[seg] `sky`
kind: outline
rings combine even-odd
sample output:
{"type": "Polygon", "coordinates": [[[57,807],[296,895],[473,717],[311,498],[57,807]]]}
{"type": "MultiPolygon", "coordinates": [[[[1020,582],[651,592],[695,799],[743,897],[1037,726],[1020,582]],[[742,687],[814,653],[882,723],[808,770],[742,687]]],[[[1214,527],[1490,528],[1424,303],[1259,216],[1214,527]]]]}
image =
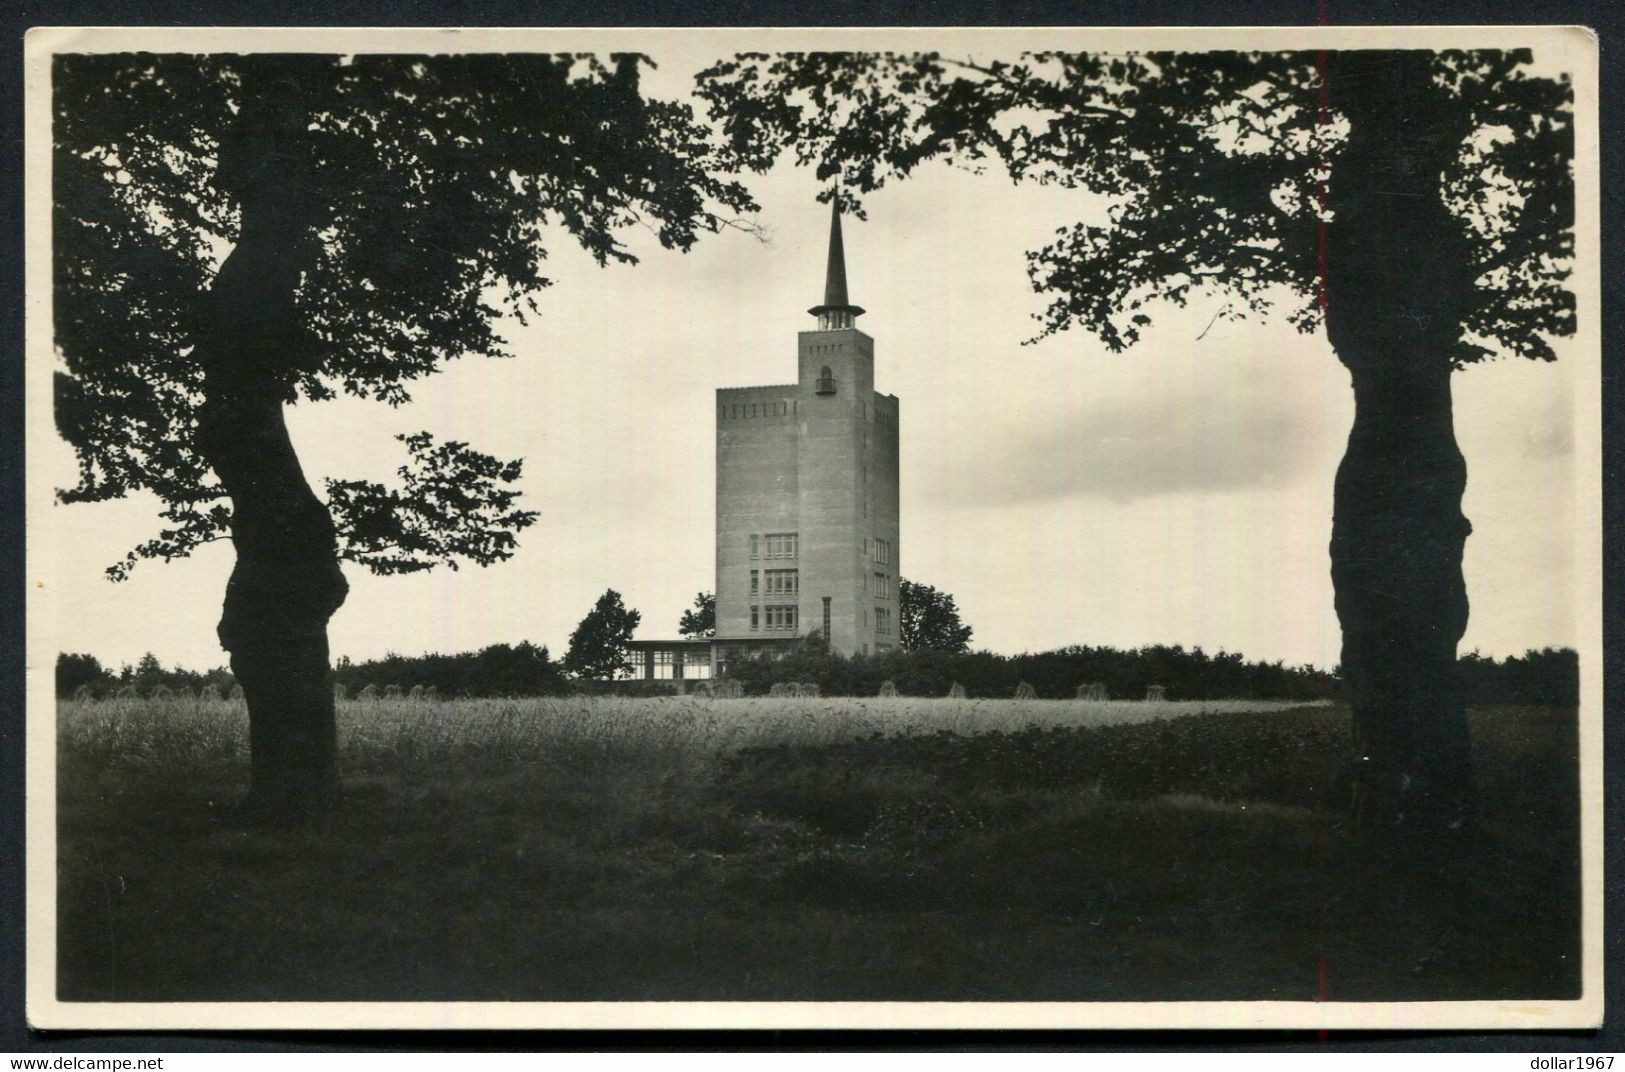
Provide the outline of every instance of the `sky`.
{"type": "MultiPolygon", "coordinates": [[[[976,646],[1009,653],[1077,644],[1125,646],[1173,642],[1291,663],[1336,664],[1339,640],[1327,563],[1333,479],[1353,415],[1347,377],[1321,335],[1300,335],[1280,318],[1215,320],[1225,295],[1196,295],[1185,308],[1161,309],[1137,346],[1116,355],[1078,329],[1030,345],[1044,300],[1030,289],[1024,258],[1058,228],[1101,211],[1088,195],[936,166],[867,198],[868,219],[845,221],[849,291],[876,346],[876,389],[901,398],[901,575],[953,593],[976,646]]],[[[361,658],[531,640],[562,655],[571,630],[607,587],[643,613],[640,638],[670,637],[697,592],[713,588],[714,389],[794,380],[796,338],[821,294],[829,213],[812,172],[784,165],[752,182],[761,234],[729,229],[678,255],[636,231],[625,236],[642,263],[604,268],[552,235],[541,317],[500,326],[513,357],[458,361],[416,390],[414,404],[398,409],[352,399],[293,408],[289,424],[309,477],[388,479],[404,457],[393,435],[426,429],[502,457],[524,457],[523,504],[541,513],[508,563],[382,579],[346,563],[351,595],[329,627],[333,654],[361,658]]],[[[1580,350],[1560,339],[1556,365],[1504,359],[1454,377],[1457,434],[1468,463],[1466,577],[1473,610],[1462,649],[1500,655],[1577,642],[1572,519],[1578,471],[1572,427],[1580,350]]],[[[112,666],[153,652],[166,664],[202,668],[225,663],[213,631],[232,558],[228,544],[206,546],[187,561],[141,563],[127,582],[109,583],[101,571],[158,527],[153,499],[56,508],[55,608],[63,650],[91,652],[112,666]]],[[[704,59],[656,54],[663,64],[645,90],[675,96],[704,59]]],[[[61,443],[31,463],[31,479],[72,484],[72,451],[61,443]]]]}

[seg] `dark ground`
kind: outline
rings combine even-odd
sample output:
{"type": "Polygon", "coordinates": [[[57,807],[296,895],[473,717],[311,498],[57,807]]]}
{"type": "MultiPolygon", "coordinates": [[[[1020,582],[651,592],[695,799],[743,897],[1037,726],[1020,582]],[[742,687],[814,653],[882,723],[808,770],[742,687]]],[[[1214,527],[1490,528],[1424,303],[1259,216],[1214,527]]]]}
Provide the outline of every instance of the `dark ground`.
{"type": "Polygon", "coordinates": [[[529,751],[441,732],[436,742],[348,734],[349,805],[327,830],[278,834],[241,828],[228,807],[245,781],[235,728],[156,708],[113,720],[65,705],[59,762],[59,996],[65,1000],[817,1000],[1529,999],[1579,996],[1577,723],[1573,709],[1493,708],[1473,712],[1475,756],[1484,802],[1482,835],[1463,844],[1396,852],[1362,840],[1351,827],[1346,711],[1326,708],[1103,728],[876,739],[833,745],[793,744],[726,755],[549,741],[529,751]]]}

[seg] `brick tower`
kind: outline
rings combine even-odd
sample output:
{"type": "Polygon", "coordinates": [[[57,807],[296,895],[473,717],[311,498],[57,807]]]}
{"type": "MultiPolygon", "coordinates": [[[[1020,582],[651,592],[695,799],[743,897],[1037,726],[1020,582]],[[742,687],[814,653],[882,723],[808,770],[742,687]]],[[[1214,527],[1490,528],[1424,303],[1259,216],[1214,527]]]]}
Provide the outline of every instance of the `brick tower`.
{"type": "Polygon", "coordinates": [[[899,573],[899,399],[874,391],[874,341],[854,324],[864,310],[849,301],[839,207],[832,207],[824,300],[808,312],[817,318],[816,329],[798,333],[796,383],[717,390],[716,580],[717,628],[714,655],[719,670],[739,655],[792,644],[813,633],[827,637],[832,650],[844,654],[868,654],[897,646],[897,580],[899,573]]]}

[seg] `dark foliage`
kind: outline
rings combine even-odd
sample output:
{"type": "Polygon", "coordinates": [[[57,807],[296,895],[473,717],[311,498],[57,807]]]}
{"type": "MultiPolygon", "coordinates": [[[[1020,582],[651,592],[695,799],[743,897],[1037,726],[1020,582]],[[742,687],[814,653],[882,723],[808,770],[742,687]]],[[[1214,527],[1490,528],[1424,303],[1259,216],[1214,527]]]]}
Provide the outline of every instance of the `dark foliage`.
{"type": "MultiPolygon", "coordinates": [[[[196,345],[221,250],[242,242],[244,217],[273,202],[294,268],[291,345],[271,355],[263,387],[278,401],[321,401],[342,393],[400,405],[410,400],[410,385],[459,356],[507,354],[492,324],[497,313],[531,314],[542,287],[547,228],[556,225],[603,263],[637,261],[617,235],[645,223],[666,248],[685,249],[752,203],[741,186],[716,178],[703,130],[687,106],[646,99],[638,91],[642,58],[526,54],[439,56],[128,55],[60,56],[53,71],[56,344],[68,369],[57,382],[56,422],[80,458],[80,482],[62,496],[69,501],[100,501],[147,489],[163,502],[164,529],[111,572],[120,576],[140,558],[179,556],[230,531],[226,495],[194,439],[207,376],[196,345]],[[280,140],[275,109],[243,119],[257,92],[270,94],[297,117],[298,136],[280,140]]],[[[346,556],[386,573],[458,559],[484,563],[506,557],[530,514],[511,507],[518,465],[419,435],[404,438],[410,456],[399,489],[339,480],[328,488],[346,556]]],[[[271,308],[263,301],[232,327],[250,334],[271,308]]]]}
{"type": "Polygon", "coordinates": [[[1048,652],[1007,656],[985,651],[954,653],[931,649],[842,657],[811,641],[778,658],[768,654],[732,663],[729,673],[752,694],[764,694],[775,681],[815,682],[825,696],[875,696],[883,681],[892,680],[901,695],[945,697],[954,682],[963,685],[971,698],[1010,698],[1023,680],[1032,684],[1039,698],[1072,699],[1080,683],[1105,682],[1110,698],[1142,699],[1149,684],[1163,684],[1169,699],[1255,698],[1262,699],[1326,699],[1336,694],[1335,676],[1311,667],[1288,667],[1281,663],[1248,662],[1238,653],[1210,655],[1201,649],[1161,645],[1126,651],[1104,647],[1075,646],[1048,652]]]}
{"type": "Polygon", "coordinates": [[[55,694],[60,697],[71,696],[82,686],[88,687],[94,691],[103,690],[112,685],[114,679],[95,656],[88,654],[59,653],[55,670],[55,694]]]}
{"type": "Polygon", "coordinates": [[[710,637],[715,635],[716,601],[714,593],[708,592],[701,592],[696,595],[694,607],[683,612],[679,623],[678,632],[680,636],[710,637]]]}
{"type": "Polygon", "coordinates": [[[522,464],[519,460],[501,461],[454,440],[437,445],[431,433],[396,436],[407,448],[409,461],[398,469],[399,488],[361,480],[327,480],[328,504],[337,519],[342,558],[359,563],[380,574],[418,572],[442,565],[456,571],[461,560],[487,565],[510,557],[517,546],[517,533],[533,524],[538,514],[514,507],[522,464]]]}
{"type": "MultiPolygon", "coordinates": [[[[750,53],[716,65],[700,76],[700,91],[728,135],[739,166],[763,170],[784,153],[813,168],[848,209],[862,214],[861,197],[933,160],[976,168],[995,162],[1016,180],[1098,191],[1115,199],[1108,217],[1060,227],[1053,242],[1028,257],[1034,289],[1054,297],[1042,320],[1043,335],[1082,327],[1116,350],[1136,343],[1160,302],[1183,305],[1202,293],[1227,295],[1222,315],[1233,319],[1267,312],[1285,301],[1288,319],[1305,331],[1321,323],[1320,225],[1349,140],[1349,115],[1362,105],[1326,92],[1329,82],[1392,53],[1214,52],[1107,54],[1037,52],[983,62],[936,53],[750,53]]],[[[1460,365],[1506,353],[1551,360],[1548,335],[1573,333],[1575,296],[1564,285],[1572,252],[1572,92],[1568,82],[1529,75],[1527,50],[1426,53],[1429,83],[1416,89],[1443,114],[1434,125],[1449,159],[1433,185],[1467,236],[1468,278],[1477,281],[1477,300],[1449,357],[1460,365]]]]}
{"type": "MultiPolygon", "coordinates": [[[[903,696],[943,697],[955,681],[965,685],[971,697],[1008,698],[1022,679],[1032,682],[1040,698],[1070,699],[1079,681],[1107,683],[1110,696],[1140,698],[1147,683],[1164,683],[1170,699],[1323,699],[1339,693],[1336,676],[1314,668],[1244,661],[1241,656],[1172,646],[1133,650],[1081,647],[1014,657],[974,651],[957,656],[931,650],[847,659],[832,655],[814,642],[784,659],[746,660],[735,664],[734,674],[752,694],[764,694],[777,681],[813,681],[828,696],[871,696],[889,679],[903,696]]],[[[367,685],[435,686],[442,697],[542,696],[566,694],[577,689],[545,648],[522,642],[455,654],[397,655],[357,662],[341,656],[332,674],[351,696],[367,685]]],[[[1571,706],[1579,702],[1578,656],[1572,649],[1544,649],[1502,659],[1472,653],[1459,660],[1463,689],[1473,705],[1505,704],[1571,706]]],[[[228,690],[235,680],[225,667],[202,672],[182,668],[164,669],[151,654],[114,675],[94,655],[61,653],[57,665],[57,696],[69,697],[83,684],[100,698],[127,684],[146,696],[156,684],[194,690],[206,684],[228,690]]],[[[639,696],[651,691],[643,681],[615,682],[605,691],[639,696]]]]}
{"type": "Polygon", "coordinates": [[[940,592],[933,586],[900,578],[897,585],[898,598],[899,642],[904,651],[930,649],[954,654],[968,651],[973,628],[962,623],[954,598],[950,593],[940,592]]]}
{"type": "Polygon", "coordinates": [[[92,698],[104,699],[127,687],[133,688],[138,696],[149,697],[161,687],[172,692],[186,691],[194,693],[207,685],[224,696],[236,682],[229,669],[221,667],[199,672],[180,667],[164,668],[154,654],[147,653],[134,665],[124,664],[116,675],[105,667],[94,655],[59,653],[56,670],[56,695],[63,698],[75,695],[82,686],[92,698]]]}
{"type": "Polygon", "coordinates": [[[1476,651],[1463,656],[1459,662],[1461,680],[1468,703],[1474,705],[1510,704],[1574,706],[1579,704],[1579,665],[1577,652],[1571,648],[1528,650],[1523,656],[1511,656],[1501,660],[1479,655],[1476,651]]]}
{"type": "MultiPolygon", "coordinates": [[[[1337,674],[1313,667],[1245,660],[1241,654],[1159,645],[1130,650],[1082,646],[1009,656],[978,650],[957,655],[931,650],[843,658],[813,641],[777,659],[767,654],[731,664],[730,673],[753,695],[764,695],[775,682],[815,682],[824,696],[875,696],[883,681],[892,680],[902,696],[942,697],[957,681],[971,698],[1010,698],[1022,680],[1031,683],[1040,699],[1073,699],[1080,684],[1103,682],[1110,698],[1140,700],[1153,683],[1164,686],[1168,700],[1238,699],[1317,700],[1342,698],[1342,686],[1337,674]]],[[[1471,653],[1458,662],[1462,687],[1472,704],[1576,705],[1579,698],[1578,658],[1573,649],[1546,649],[1500,660],[1471,653]]]]}
{"type": "Polygon", "coordinates": [[[333,677],[352,697],[369,683],[381,690],[390,683],[409,691],[413,686],[434,687],[441,698],[563,695],[571,690],[558,663],[551,659],[548,649],[524,641],[516,645],[494,644],[473,652],[450,654],[429,653],[415,656],[391,654],[381,659],[356,662],[341,657],[334,669],[333,677]]]}
{"type": "Polygon", "coordinates": [[[571,634],[563,666],[566,672],[577,678],[598,679],[614,678],[630,670],[631,664],[628,654],[628,646],[641,619],[640,611],[626,608],[619,593],[611,589],[605,592],[571,634]]]}

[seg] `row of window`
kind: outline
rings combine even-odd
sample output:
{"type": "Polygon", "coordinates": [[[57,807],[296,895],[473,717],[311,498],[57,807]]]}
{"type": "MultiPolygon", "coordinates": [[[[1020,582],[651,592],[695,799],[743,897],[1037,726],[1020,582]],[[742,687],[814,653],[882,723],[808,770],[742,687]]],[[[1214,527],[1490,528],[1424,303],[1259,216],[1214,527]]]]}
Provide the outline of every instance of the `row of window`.
{"type": "MultiPolygon", "coordinates": [[[[629,665],[623,668],[622,677],[632,679],[640,679],[650,675],[657,680],[670,680],[677,677],[677,662],[674,651],[657,649],[653,651],[631,651],[627,657],[629,665]]],[[[711,657],[708,649],[685,649],[682,653],[682,677],[686,679],[703,679],[712,677],[711,657]]]]}
{"type": "Polygon", "coordinates": [[[750,594],[754,596],[764,592],[769,595],[796,595],[799,591],[799,571],[795,569],[771,569],[764,571],[750,570],[750,594]]]}
{"type": "Polygon", "coordinates": [[[798,607],[794,604],[770,604],[765,606],[751,605],[750,610],[750,630],[755,631],[764,629],[768,631],[793,631],[797,628],[798,618],[798,607]]]}
{"type": "MultiPolygon", "coordinates": [[[[769,604],[765,605],[751,605],[749,619],[751,631],[795,631],[798,625],[798,606],[794,604],[769,604]]],[[[890,608],[874,607],[876,634],[884,636],[892,635],[893,616],[890,608]]],[[[867,608],[865,608],[865,619],[867,619],[867,608]]]]}
{"type": "Polygon", "coordinates": [[[739,419],[772,416],[782,416],[798,412],[795,400],[782,401],[753,403],[732,403],[721,405],[718,416],[722,419],[739,419]]]}
{"type": "MultiPolygon", "coordinates": [[[[799,538],[797,533],[771,533],[766,535],[754,534],[749,536],[749,556],[753,561],[761,558],[776,559],[792,559],[798,557],[799,538]]],[[[870,540],[865,538],[863,542],[863,552],[866,557],[872,555],[875,564],[889,564],[892,559],[892,546],[889,540],[878,539],[870,540]]]]}
{"type": "Polygon", "coordinates": [[[763,536],[754,534],[749,537],[750,559],[755,560],[759,558],[776,559],[792,559],[798,557],[798,533],[776,533],[763,536]]]}

